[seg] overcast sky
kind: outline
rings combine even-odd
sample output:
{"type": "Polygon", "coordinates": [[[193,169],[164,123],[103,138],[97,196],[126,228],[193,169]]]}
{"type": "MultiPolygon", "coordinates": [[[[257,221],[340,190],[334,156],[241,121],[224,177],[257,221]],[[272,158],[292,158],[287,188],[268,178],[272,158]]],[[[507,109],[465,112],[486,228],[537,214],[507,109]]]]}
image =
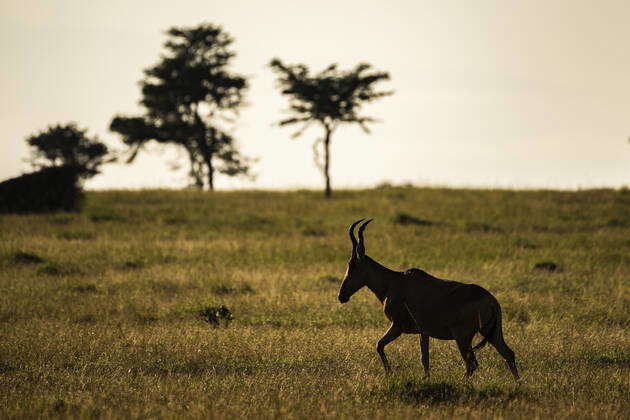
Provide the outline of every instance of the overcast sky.
{"type": "MultiPolygon", "coordinates": [[[[268,62],[275,56],[288,63],[303,63],[316,71],[334,62],[347,69],[364,60],[393,77],[381,86],[397,93],[365,108],[364,113],[381,120],[367,136],[356,126],[337,131],[332,142],[332,187],[368,187],[384,181],[422,185],[576,188],[629,185],[630,177],[630,3],[626,0],[509,1],[501,0],[451,1],[371,1],[361,0],[307,1],[241,1],[1,0],[0,5],[0,128],[0,180],[28,171],[25,137],[51,124],[75,121],[116,149],[123,149],[119,138],[107,129],[114,114],[140,112],[138,83],[144,69],[157,63],[169,26],[190,26],[206,22],[220,25],[235,38],[233,70],[250,77],[249,105],[242,113],[234,132],[243,153],[259,159],[255,166],[256,182],[217,177],[216,188],[321,188],[324,180],[313,163],[311,144],[321,134],[314,128],[297,141],[290,138],[292,130],[271,126],[286,115],[287,100],[278,93],[268,62]]],[[[178,187],[187,185],[185,155],[169,150],[141,155],[133,165],[111,165],[86,185],[90,188],[133,188],[178,187]],[[168,164],[180,158],[183,168],[173,173],[168,164]]]]}

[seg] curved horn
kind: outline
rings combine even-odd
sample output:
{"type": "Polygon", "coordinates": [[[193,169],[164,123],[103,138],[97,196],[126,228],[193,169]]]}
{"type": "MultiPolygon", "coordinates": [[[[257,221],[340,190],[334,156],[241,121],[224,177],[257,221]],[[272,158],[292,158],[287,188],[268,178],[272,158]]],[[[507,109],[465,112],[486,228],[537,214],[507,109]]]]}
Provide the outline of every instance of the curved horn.
{"type": "Polygon", "coordinates": [[[373,219],[369,219],[360,226],[358,232],[358,237],[359,239],[357,247],[357,255],[359,259],[365,255],[365,250],[363,232],[365,228],[373,219]]]}
{"type": "Polygon", "coordinates": [[[349,233],[350,239],[352,243],[352,259],[356,258],[357,242],[356,238],[354,236],[354,230],[356,225],[366,219],[363,218],[356,221],[351,225],[349,229],[349,233]]]}

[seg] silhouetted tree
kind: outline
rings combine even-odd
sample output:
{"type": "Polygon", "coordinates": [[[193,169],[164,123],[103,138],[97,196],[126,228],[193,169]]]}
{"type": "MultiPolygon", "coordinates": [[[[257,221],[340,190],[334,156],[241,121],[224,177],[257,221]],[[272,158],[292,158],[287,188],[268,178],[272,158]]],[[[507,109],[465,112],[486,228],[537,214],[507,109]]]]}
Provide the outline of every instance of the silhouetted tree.
{"type": "Polygon", "coordinates": [[[201,188],[206,184],[213,190],[215,171],[231,176],[248,174],[250,160],[242,156],[236,148],[233,137],[220,127],[220,123],[232,123],[243,103],[247,83],[244,77],[228,72],[228,66],[235,53],[229,49],[233,40],[221,27],[208,24],[203,24],[192,28],[171,28],[167,33],[169,37],[164,46],[167,51],[158,64],[144,71],[145,77],[140,83],[142,92],[141,104],[146,110],[144,115],[132,117],[126,116],[117,116],[113,118],[109,129],[122,135],[124,143],[129,146],[130,154],[128,162],[133,161],[141,147],[151,140],[163,144],[174,144],[184,148],[190,160],[190,175],[195,185],[201,188]]]}
{"type": "Polygon", "coordinates": [[[358,123],[365,132],[370,133],[366,123],[375,122],[374,118],[358,115],[362,105],[393,93],[389,91],[375,91],[374,85],[380,81],[389,80],[389,74],[385,72],[370,72],[371,65],[363,63],[348,71],[338,70],[336,63],[314,75],[309,75],[309,69],[304,64],[286,65],[276,58],[271,61],[270,66],[278,75],[278,82],[283,94],[289,96],[291,117],[280,121],[279,126],[302,124],[298,131],[293,134],[292,138],[298,138],[313,123],[318,123],[324,130],[324,137],[317,139],[313,146],[316,162],[325,177],[325,196],[330,197],[332,193],[330,182],[330,143],[333,132],[342,124],[358,123]],[[323,143],[324,153],[324,164],[319,163],[319,153],[317,147],[319,143],[323,143]]]}
{"type": "Polygon", "coordinates": [[[80,178],[87,179],[99,173],[99,168],[102,164],[111,162],[115,160],[104,143],[100,142],[96,136],[91,138],[86,135],[87,130],[78,128],[74,122],[64,125],[53,125],[40,133],[27,137],[26,142],[32,147],[31,156],[28,160],[34,168],[39,169],[49,167],[69,166],[75,168],[80,178]]]}

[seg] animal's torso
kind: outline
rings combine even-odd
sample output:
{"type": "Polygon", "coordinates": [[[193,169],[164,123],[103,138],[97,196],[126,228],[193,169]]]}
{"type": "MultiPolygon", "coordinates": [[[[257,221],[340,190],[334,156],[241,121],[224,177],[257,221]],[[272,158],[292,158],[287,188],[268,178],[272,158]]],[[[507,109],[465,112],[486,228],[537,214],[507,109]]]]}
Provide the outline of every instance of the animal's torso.
{"type": "Polygon", "coordinates": [[[384,312],[389,319],[402,327],[405,333],[423,333],[435,338],[448,340],[453,338],[451,326],[462,322],[462,318],[468,318],[473,319],[474,303],[491,295],[484,289],[476,285],[438,279],[419,269],[407,270],[396,283],[390,284],[384,304],[384,312]]]}

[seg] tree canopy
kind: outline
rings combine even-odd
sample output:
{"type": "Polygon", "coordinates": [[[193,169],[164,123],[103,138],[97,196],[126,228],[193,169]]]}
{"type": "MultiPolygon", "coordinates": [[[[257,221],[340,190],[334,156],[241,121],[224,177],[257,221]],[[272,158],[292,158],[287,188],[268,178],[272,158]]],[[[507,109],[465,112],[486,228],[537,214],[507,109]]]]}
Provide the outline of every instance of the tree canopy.
{"type": "Polygon", "coordinates": [[[102,164],[111,162],[115,160],[109,151],[107,146],[95,137],[88,137],[87,130],[78,128],[75,122],[63,125],[54,125],[39,133],[29,136],[26,141],[32,149],[29,161],[33,167],[39,169],[47,167],[70,166],[76,168],[80,178],[89,178],[99,173],[99,169],[102,164]]]}
{"type": "Polygon", "coordinates": [[[209,24],[203,24],[190,28],[171,28],[167,33],[169,38],[164,45],[166,52],[156,65],[144,71],[145,77],[140,83],[142,96],[140,103],[146,112],[139,116],[115,116],[110,125],[111,130],[120,134],[130,151],[128,162],[133,161],[143,146],[150,141],[182,147],[187,152],[190,163],[190,176],[196,186],[213,189],[215,171],[231,176],[249,174],[250,160],[239,153],[229,129],[244,102],[244,95],[247,89],[247,82],[244,77],[228,71],[228,67],[235,53],[229,48],[233,40],[221,27],[209,24]]]}
{"type": "Polygon", "coordinates": [[[324,130],[324,137],[316,140],[314,147],[316,159],[319,154],[317,147],[320,142],[324,146],[324,162],[318,164],[325,178],[325,194],[329,197],[332,193],[330,182],[330,143],[333,132],[342,124],[358,124],[365,132],[369,134],[368,123],[376,122],[374,118],[360,114],[363,105],[393,93],[392,91],[376,91],[375,84],[390,79],[387,72],[372,71],[372,66],[362,62],[352,69],[344,71],[338,69],[336,63],[313,75],[305,64],[288,65],[276,58],[271,61],[270,66],[278,75],[278,83],[282,94],[289,96],[289,112],[291,116],[278,122],[282,126],[298,124],[300,128],[293,134],[294,138],[301,136],[308,127],[315,123],[321,125],[324,130]]]}

